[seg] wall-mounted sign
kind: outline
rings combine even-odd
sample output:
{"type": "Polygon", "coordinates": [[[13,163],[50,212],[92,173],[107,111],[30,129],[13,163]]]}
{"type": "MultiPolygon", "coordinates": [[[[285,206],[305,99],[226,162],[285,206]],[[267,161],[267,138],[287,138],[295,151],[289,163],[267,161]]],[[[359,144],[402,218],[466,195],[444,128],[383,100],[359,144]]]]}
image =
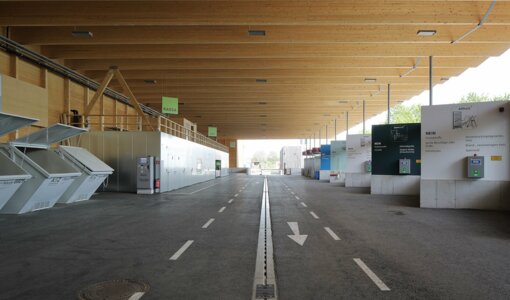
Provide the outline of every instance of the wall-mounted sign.
{"type": "Polygon", "coordinates": [[[230,148],[236,148],[236,142],[235,141],[231,141],[230,144],[230,148]]]}
{"type": "Polygon", "coordinates": [[[162,113],[167,114],[172,114],[177,115],[178,113],[178,98],[172,97],[167,97],[163,96],[162,99],[162,113]]]}
{"type": "Polygon", "coordinates": [[[421,124],[415,123],[410,123],[406,124],[398,124],[372,125],[372,174],[377,175],[421,175],[421,166],[418,162],[421,158],[421,124]]]}
{"type": "Polygon", "coordinates": [[[215,127],[209,126],[208,129],[208,136],[211,137],[217,137],[217,128],[215,127]]]}

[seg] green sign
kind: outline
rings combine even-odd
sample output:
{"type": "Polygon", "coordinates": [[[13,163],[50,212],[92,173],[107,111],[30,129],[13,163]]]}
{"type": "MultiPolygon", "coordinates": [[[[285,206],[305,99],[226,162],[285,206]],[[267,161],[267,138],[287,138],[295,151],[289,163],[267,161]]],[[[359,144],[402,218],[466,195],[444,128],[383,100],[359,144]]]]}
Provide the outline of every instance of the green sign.
{"type": "Polygon", "coordinates": [[[211,137],[217,137],[217,129],[218,128],[209,126],[208,129],[208,136],[211,137]]]}
{"type": "Polygon", "coordinates": [[[167,114],[172,114],[177,115],[178,113],[178,98],[170,97],[162,97],[162,113],[167,114]]]}

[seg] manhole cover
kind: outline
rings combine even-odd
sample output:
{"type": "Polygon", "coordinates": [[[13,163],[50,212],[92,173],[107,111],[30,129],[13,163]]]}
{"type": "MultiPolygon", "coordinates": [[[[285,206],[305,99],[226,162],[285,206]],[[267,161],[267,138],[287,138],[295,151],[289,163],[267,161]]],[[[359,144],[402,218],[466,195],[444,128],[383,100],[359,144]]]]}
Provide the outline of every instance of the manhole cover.
{"type": "Polygon", "coordinates": [[[87,287],[78,292],[78,299],[81,300],[139,300],[150,288],[147,283],[134,280],[124,279],[122,280],[116,280],[101,282],[87,287]]]}

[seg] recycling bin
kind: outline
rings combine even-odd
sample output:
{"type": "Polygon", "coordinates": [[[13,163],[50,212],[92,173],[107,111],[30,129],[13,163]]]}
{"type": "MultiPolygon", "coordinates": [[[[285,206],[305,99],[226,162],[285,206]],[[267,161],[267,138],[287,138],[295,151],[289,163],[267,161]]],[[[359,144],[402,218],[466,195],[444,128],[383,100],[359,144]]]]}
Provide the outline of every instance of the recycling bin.
{"type": "Polygon", "coordinates": [[[53,207],[63,194],[70,186],[77,177],[81,176],[81,172],[55,152],[49,148],[51,145],[82,133],[86,131],[85,129],[77,128],[61,124],[56,124],[31,134],[13,141],[8,144],[0,145],[0,151],[10,154],[11,160],[30,174],[32,178],[21,185],[0,211],[0,213],[20,214],[53,207]]]}
{"type": "Polygon", "coordinates": [[[55,151],[63,157],[65,161],[71,164],[81,171],[82,175],[75,179],[69,188],[62,195],[58,201],[58,203],[71,203],[79,201],[89,200],[94,193],[105,180],[112,174],[114,170],[101,160],[85,149],[80,147],[60,146],[55,151]]]}
{"type": "MultiPolygon", "coordinates": [[[[4,206],[11,197],[25,181],[26,181],[33,177],[29,174],[10,159],[9,153],[0,152],[0,209],[4,206]]],[[[0,112],[0,136],[4,135],[23,127],[38,121],[39,120],[10,114],[0,112]]]]}

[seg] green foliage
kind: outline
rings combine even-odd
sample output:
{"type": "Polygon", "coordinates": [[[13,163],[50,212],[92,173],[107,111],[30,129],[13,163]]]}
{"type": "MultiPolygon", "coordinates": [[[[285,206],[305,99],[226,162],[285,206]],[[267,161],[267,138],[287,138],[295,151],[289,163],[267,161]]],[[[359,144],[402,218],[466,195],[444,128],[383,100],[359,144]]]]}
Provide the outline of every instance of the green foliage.
{"type": "Polygon", "coordinates": [[[466,95],[462,97],[459,103],[467,103],[486,102],[495,101],[510,100],[510,94],[508,93],[501,95],[490,97],[488,95],[484,94],[479,94],[472,92],[471,92],[466,95]]]}
{"type": "Polygon", "coordinates": [[[414,123],[421,123],[421,108],[420,104],[414,104],[412,105],[399,105],[391,109],[391,124],[414,123]]]}
{"type": "Polygon", "coordinates": [[[251,161],[253,163],[257,162],[260,163],[260,168],[263,169],[278,169],[280,160],[279,156],[275,151],[271,151],[268,153],[262,150],[257,150],[253,155],[251,161]]]}

